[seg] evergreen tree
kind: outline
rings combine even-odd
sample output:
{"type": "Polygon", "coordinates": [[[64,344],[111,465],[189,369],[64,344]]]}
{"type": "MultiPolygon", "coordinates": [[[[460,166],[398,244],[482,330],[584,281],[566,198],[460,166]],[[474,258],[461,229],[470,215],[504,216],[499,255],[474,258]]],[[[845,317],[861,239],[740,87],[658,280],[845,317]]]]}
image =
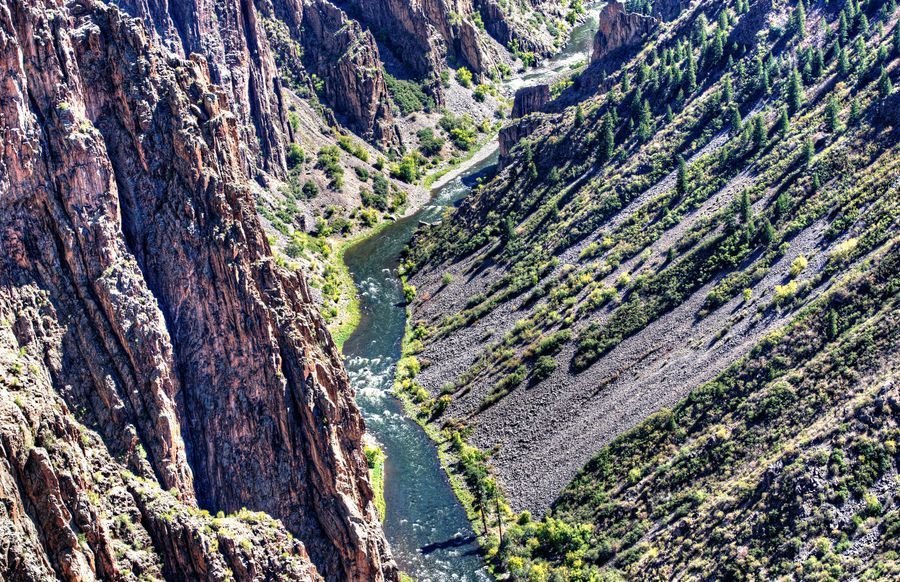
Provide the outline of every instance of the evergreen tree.
{"type": "Polygon", "coordinates": [[[841,76],[845,76],[849,73],[850,67],[847,52],[844,48],[840,47],[838,49],[838,70],[841,76]]]}
{"type": "Polygon", "coordinates": [[[666,108],[665,119],[667,123],[669,123],[673,121],[674,117],[673,111],[672,110],[671,105],[667,104],[666,108]]]}
{"type": "Polygon", "coordinates": [[[782,192],[776,199],[775,204],[775,214],[776,218],[780,219],[785,217],[790,209],[791,201],[790,195],[786,192],[782,192]]]}
{"type": "Polygon", "coordinates": [[[845,7],[845,9],[840,12],[839,18],[838,31],[838,35],[839,41],[842,46],[845,46],[848,39],[848,31],[849,27],[845,7]]]}
{"type": "Polygon", "coordinates": [[[598,150],[598,156],[600,163],[607,163],[612,157],[615,145],[614,140],[613,126],[609,114],[606,114],[603,119],[600,132],[600,138],[598,150]]]}
{"type": "Polygon", "coordinates": [[[830,309],[828,313],[827,318],[827,337],[832,340],[836,339],[840,332],[839,327],[839,318],[837,313],[834,309],[830,309]]]}
{"type": "Polygon", "coordinates": [[[748,190],[744,189],[740,195],[738,203],[738,210],[740,219],[743,224],[750,224],[752,221],[752,203],[751,203],[748,190]]]}
{"type": "Polygon", "coordinates": [[[642,142],[646,142],[652,135],[652,115],[648,101],[644,100],[643,105],[640,111],[638,121],[638,139],[642,142]]]}
{"type": "Polygon", "coordinates": [[[893,90],[892,82],[891,81],[884,66],[882,66],[878,84],[879,95],[884,98],[890,95],[893,90]]]}
{"type": "Polygon", "coordinates": [[[759,233],[759,237],[760,241],[763,245],[768,246],[774,241],[776,233],[774,228],[768,218],[764,218],[760,226],[759,233]]]}
{"type": "Polygon", "coordinates": [[[719,63],[724,55],[725,41],[725,34],[723,31],[719,31],[715,36],[711,49],[712,59],[712,63],[719,63]]]}
{"type": "Polygon", "coordinates": [[[814,158],[815,153],[815,149],[814,144],[811,138],[807,137],[804,141],[803,157],[803,161],[805,166],[809,166],[814,158]]]}
{"type": "Polygon", "coordinates": [[[832,94],[829,98],[825,108],[826,126],[827,130],[831,132],[836,132],[840,130],[840,121],[839,119],[840,107],[836,97],[832,94]]]}
{"type": "Polygon", "coordinates": [[[686,78],[687,92],[691,93],[697,88],[696,63],[693,55],[693,51],[689,51],[687,57],[686,78]]]}
{"type": "Polygon", "coordinates": [[[730,74],[724,76],[723,83],[723,100],[724,104],[729,104],[732,102],[734,94],[733,91],[733,86],[731,76],[730,74]]]}
{"type": "Polygon", "coordinates": [[[791,17],[790,27],[793,34],[799,38],[803,38],[805,35],[806,21],[806,15],[804,2],[801,0],[797,5],[791,17]]]}
{"type": "Polygon", "coordinates": [[[787,102],[790,113],[795,114],[799,109],[802,104],[804,93],[799,73],[795,67],[791,72],[788,82],[787,91],[787,102]]]}
{"type": "Polygon", "coordinates": [[[790,128],[790,122],[787,110],[783,105],[780,109],[780,113],[776,124],[776,128],[777,133],[784,137],[787,134],[790,128]]]}
{"type": "Polygon", "coordinates": [[[900,56],[900,25],[895,26],[895,30],[893,38],[893,52],[895,56],[900,56]]]}
{"type": "Polygon", "coordinates": [[[861,112],[861,106],[858,98],[854,98],[851,103],[851,107],[850,111],[849,120],[851,123],[855,123],[859,119],[861,112]]]}
{"type": "Polygon", "coordinates": [[[730,125],[734,134],[740,133],[742,129],[742,121],[739,109],[737,105],[733,104],[729,109],[730,113],[730,125]]]}
{"type": "Polygon", "coordinates": [[[756,63],[756,86],[759,91],[764,94],[768,94],[770,91],[770,85],[768,71],[761,58],[757,58],[756,63]]]}
{"type": "Polygon", "coordinates": [[[764,119],[759,113],[753,117],[752,125],[751,138],[756,148],[759,149],[765,147],[767,140],[767,134],[764,119]]]}
{"type": "Polygon", "coordinates": [[[684,197],[687,194],[689,185],[688,182],[688,174],[686,162],[683,157],[679,155],[677,161],[676,184],[676,193],[679,199],[684,197]]]}
{"type": "Polygon", "coordinates": [[[584,121],[584,113],[582,105],[579,103],[576,109],[575,115],[574,122],[576,126],[581,126],[584,121]]]}

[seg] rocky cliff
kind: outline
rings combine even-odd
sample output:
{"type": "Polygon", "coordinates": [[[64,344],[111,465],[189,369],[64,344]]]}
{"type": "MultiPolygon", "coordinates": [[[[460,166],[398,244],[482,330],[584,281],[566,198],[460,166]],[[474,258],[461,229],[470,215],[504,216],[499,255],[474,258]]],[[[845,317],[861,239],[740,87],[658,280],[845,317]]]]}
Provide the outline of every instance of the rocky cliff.
{"type": "Polygon", "coordinates": [[[255,212],[252,176],[266,164],[279,134],[275,77],[268,75],[252,4],[218,4],[212,13],[197,5],[169,5],[166,18],[148,4],[143,22],[99,1],[7,2],[0,10],[0,57],[8,74],[0,89],[0,129],[4,136],[0,170],[0,421],[0,481],[5,502],[0,518],[4,577],[73,579],[149,577],[202,578],[396,579],[397,574],[377,521],[360,440],[364,428],[338,354],[310,300],[305,281],[275,265],[255,212]],[[238,22],[241,40],[211,31],[213,15],[223,30],[238,22]],[[227,66],[246,57],[255,63],[246,70],[227,66]],[[221,51],[222,60],[213,66],[203,53],[221,51]]]}
{"type": "Polygon", "coordinates": [[[620,2],[614,0],[606,5],[599,15],[598,29],[594,41],[591,64],[603,63],[610,68],[614,61],[619,61],[626,57],[629,50],[641,44],[645,38],[657,25],[657,21],[654,17],[650,17],[635,13],[627,13],[620,2]]]}
{"type": "Polygon", "coordinates": [[[378,49],[371,34],[362,30],[357,22],[349,20],[341,10],[326,0],[313,0],[303,7],[303,22],[300,37],[305,50],[305,59],[308,68],[324,81],[324,97],[348,127],[363,137],[388,148],[399,145],[399,134],[395,126],[390,104],[390,99],[383,75],[378,49]]]}

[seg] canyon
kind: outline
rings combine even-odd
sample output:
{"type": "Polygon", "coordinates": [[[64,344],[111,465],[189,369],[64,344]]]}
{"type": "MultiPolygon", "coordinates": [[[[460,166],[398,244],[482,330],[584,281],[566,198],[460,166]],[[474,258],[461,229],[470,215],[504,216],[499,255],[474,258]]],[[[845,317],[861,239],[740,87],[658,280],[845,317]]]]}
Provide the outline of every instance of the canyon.
{"type": "Polygon", "coordinates": [[[0,5],[0,146],[0,577],[12,580],[380,580],[892,579],[900,575],[898,332],[900,188],[900,10],[890,1],[640,0],[621,2],[466,0],[9,0],[0,5]]]}

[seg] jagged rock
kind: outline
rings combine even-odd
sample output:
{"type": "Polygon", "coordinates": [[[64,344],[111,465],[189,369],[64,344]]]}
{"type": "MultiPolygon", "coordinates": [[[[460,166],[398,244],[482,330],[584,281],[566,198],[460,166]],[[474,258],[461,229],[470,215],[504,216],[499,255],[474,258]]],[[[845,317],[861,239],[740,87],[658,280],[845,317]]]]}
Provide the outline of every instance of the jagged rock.
{"type": "Polygon", "coordinates": [[[511,151],[521,140],[530,135],[544,122],[544,118],[538,114],[519,119],[501,128],[498,138],[499,144],[499,167],[503,169],[509,161],[509,155],[511,151]]]}
{"type": "Polygon", "coordinates": [[[267,39],[254,3],[247,0],[228,0],[214,3],[202,0],[166,1],[122,0],[118,3],[131,14],[144,20],[152,36],[170,51],[185,58],[194,53],[204,56],[212,82],[224,88],[228,111],[237,116],[237,128],[244,147],[239,152],[245,171],[254,172],[262,170],[278,175],[284,174],[287,125],[281,90],[280,80],[267,39]]]}
{"type": "Polygon", "coordinates": [[[390,105],[390,99],[382,72],[377,46],[371,34],[362,30],[357,22],[349,20],[343,12],[326,0],[312,0],[304,6],[302,38],[307,64],[325,82],[325,97],[337,114],[345,120],[348,127],[365,138],[388,148],[399,145],[399,133],[394,123],[390,105]]]}
{"type": "Polygon", "coordinates": [[[537,85],[524,87],[516,91],[511,114],[512,119],[517,119],[529,114],[540,110],[544,105],[550,101],[550,87],[546,84],[541,84],[537,85]]]}
{"type": "MultiPolygon", "coordinates": [[[[395,580],[398,575],[377,520],[361,439],[364,428],[338,352],[314,306],[305,280],[276,266],[256,213],[251,178],[257,169],[244,141],[243,114],[233,93],[255,86],[263,51],[245,27],[247,52],[229,51],[224,63],[243,63],[241,54],[252,56],[249,76],[234,68],[227,78],[200,53],[184,59],[161,47],[170,36],[99,1],[10,0],[0,11],[0,55],[8,80],[0,86],[0,168],[0,376],[0,485],[5,503],[0,511],[2,577],[119,578],[125,570],[156,579],[177,572],[190,578],[221,579],[230,571],[238,579],[323,577],[329,580],[395,580]],[[233,513],[245,508],[265,512],[282,523],[252,518],[242,539],[220,532],[215,544],[206,529],[216,523],[196,508],[233,513]],[[169,509],[149,509],[135,482],[170,491],[169,509]]],[[[215,44],[210,11],[181,7],[172,17],[180,37],[215,44]]],[[[235,22],[254,23],[252,5],[216,6],[235,22]]],[[[249,91],[250,118],[265,115],[249,91]]]]}
{"type": "Polygon", "coordinates": [[[614,0],[607,4],[599,14],[598,30],[595,36],[591,61],[592,65],[600,64],[605,67],[621,61],[624,56],[632,49],[642,44],[648,34],[656,28],[658,21],[654,18],[635,13],[627,13],[620,2],[614,0]]]}

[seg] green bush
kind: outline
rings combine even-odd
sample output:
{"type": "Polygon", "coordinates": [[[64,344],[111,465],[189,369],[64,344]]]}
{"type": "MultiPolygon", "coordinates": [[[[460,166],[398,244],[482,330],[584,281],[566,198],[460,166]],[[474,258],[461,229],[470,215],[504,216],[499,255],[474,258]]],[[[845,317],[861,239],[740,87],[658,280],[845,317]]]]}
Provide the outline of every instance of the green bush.
{"type": "Polygon", "coordinates": [[[404,116],[417,111],[428,111],[434,108],[434,100],[424,90],[422,85],[411,81],[398,79],[386,73],[384,75],[388,90],[392,97],[404,116]]]}

